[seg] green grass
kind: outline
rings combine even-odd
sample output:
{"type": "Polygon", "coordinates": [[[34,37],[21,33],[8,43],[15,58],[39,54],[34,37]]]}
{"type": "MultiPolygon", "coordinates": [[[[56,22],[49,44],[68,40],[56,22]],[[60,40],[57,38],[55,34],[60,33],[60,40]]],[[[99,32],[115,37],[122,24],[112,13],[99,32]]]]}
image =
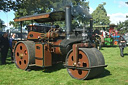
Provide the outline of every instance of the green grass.
{"type": "Polygon", "coordinates": [[[120,54],[119,47],[103,47],[101,51],[103,53],[105,60],[105,61],[108,66],[109,67],[106,67],[104,72],[98,77],[93,79],[87,80],[78,80],[71,78],[67,72],[67,70],[60,64],[55,65],[52,67],[46,69],[36,68],[34,71],[34,69],[31,71],[30,72],[18,69],[15,65],[10,62],[10,57],[7,58],[7,63],[9,64],[4,65],[0,65],[0,85],[128,85],[128,48],[124,48],[126,49],[124,50],[125,56],[124,57],[120,57],[120,54]]]}

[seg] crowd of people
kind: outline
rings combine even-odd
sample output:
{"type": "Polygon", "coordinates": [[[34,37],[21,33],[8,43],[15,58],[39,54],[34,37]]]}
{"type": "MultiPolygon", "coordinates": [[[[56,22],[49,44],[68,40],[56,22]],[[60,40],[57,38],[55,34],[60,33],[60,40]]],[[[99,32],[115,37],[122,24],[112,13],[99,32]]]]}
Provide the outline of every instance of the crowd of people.
{"type": "Polygon", "coordinates": [[[12,42],[15,37],[15,34],[12,34],[10,38],[8,38],[8,33],[4,33],[0,38],[0,45],[1,59],[0,58],[2,66],[4,64],[6,64],[6,60],[8,52],[9,48],[11,52],[11,62],[15,61],[13,59],[12,46],[12,42]]]}

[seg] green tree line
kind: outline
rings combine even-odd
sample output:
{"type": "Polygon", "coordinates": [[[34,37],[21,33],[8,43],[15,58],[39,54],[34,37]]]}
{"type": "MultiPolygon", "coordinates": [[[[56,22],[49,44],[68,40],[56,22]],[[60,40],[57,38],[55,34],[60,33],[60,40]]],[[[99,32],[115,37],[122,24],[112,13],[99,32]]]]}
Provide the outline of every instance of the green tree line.
{"type": "Polygon", "coordinates": [[[122,34],[124,34],[128,32],[128,20],[123,21],[125,22],[121,22],[117,23],[116,29],[122,34]]]}

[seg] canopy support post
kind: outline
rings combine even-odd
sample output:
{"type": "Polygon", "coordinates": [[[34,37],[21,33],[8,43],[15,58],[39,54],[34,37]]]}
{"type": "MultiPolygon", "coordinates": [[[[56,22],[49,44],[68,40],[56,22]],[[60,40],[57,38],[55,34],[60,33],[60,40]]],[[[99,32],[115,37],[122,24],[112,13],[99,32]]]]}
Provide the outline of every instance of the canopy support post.
{"type": "Polygon", "coordinates": [[[21,41],[22,39],[22,25],[23,21],[20,22],[21,28],[21,41]]]}

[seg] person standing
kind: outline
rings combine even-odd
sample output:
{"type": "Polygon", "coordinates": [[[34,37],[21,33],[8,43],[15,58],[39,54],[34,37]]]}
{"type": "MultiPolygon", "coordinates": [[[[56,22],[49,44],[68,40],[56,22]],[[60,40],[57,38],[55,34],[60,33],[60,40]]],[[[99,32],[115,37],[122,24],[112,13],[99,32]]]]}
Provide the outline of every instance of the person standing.
{"type": "Polygon", "coordinates": [[[12,41],[14,40],[15,36],[15,34],[12,34],[10,39],[9,40],[9,45],[11,53],[11,62],[14,62],[12,49],[12,41]]]}
{"type": "Polygon", "coordinates": [[[95,36],[96,35],[99,35],[100,33],[100,32],[97,27],[94,31],[95,36]]]}
{"type": "Polygon", "coordinates": [[[0,43],[1,57],[1,64],[6,64],[6,60],[9,47],[9,45],[8,34],[6,33],[4,33],[2,37],[0,39],[0,43]]]}
{"type": "Polygon", "coordinates": [[[126,46],[126,41],[122,35],[121,35],[119,39],[119,42],[120,54],[121,57],[124,57],[123,51],[126,46]]]}

